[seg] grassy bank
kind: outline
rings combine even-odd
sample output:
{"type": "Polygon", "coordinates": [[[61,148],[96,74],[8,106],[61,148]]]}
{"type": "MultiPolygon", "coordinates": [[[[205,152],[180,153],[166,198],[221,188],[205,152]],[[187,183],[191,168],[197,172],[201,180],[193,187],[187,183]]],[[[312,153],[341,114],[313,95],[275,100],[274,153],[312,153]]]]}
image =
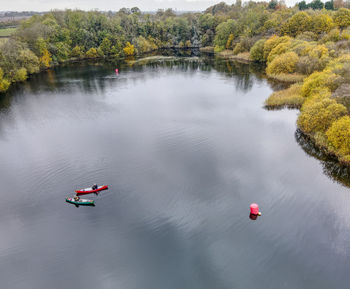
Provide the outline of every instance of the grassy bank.
{"type": "Polygon", "coordinates": [[[224,50],[220,52],[219,51],[218,55],[223,58],[226,59],[238,61],[248,63],[253,61],[250,57],[250,53],[248,52],[244,52],[236,54],[231,50],[224,50]]]}
{"type": "Polygon", "coordinates": [[[265,107],[269,109],[277,109],[286,107],[289,108],[301,108],[301,107],[305,100],[301,93],[302,84],[298,83],[293,85],[287,89],[279,91],[274,92],[265,102],[265,107]]]}
{"type": "Polygon", "coordinates": [[[350,54],[346,53],[330,61],[322,71],[316,71],[311,74],[300,83],[295,84],[284,90],[275,92],[266,100],[265,104],[267,108],[294,107],[300,108],[300,113],[297,120],[298,128],[314,142],[316,146],[323,150],[328,154],[337,158],[342,164],[350,167],[350,118],[349,114],[350,108],[349,104],[350,96],[350,85],[348,84],[350,79],[350,54]]]}
{"type": "Polygon", "coordinates": [[[214,47],[212,46],[205,46],[207,47],[202,47],[200,48],[200,52],[203,53],[214,54],[214,47]]]}

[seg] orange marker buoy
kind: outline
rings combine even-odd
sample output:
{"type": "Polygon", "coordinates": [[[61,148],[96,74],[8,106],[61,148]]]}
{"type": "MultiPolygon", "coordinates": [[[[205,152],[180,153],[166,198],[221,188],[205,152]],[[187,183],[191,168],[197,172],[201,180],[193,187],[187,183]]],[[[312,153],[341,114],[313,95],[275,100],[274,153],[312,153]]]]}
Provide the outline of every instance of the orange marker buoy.
{"type": "Polygon", "coordinates": [[[115,71],[116,74],[120,73],[119,72],[118,68],[116,68],[115,71]]]}

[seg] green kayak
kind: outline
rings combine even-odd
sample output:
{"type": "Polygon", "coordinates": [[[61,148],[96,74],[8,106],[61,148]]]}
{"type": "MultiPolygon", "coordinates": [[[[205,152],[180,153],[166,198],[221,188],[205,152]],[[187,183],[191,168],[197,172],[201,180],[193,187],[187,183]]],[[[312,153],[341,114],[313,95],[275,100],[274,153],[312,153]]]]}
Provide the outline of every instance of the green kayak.
{"type": "Polygon", "coordinates": [[[77,206],[81,205],[88,206],[94,206],[94,201],[92,200],[87,199],[83,199],[79,198],[79,200],[75,200],[75,199],[71,197],[67,197],[66,200],[66,202],[77,205],[77,206]]]}

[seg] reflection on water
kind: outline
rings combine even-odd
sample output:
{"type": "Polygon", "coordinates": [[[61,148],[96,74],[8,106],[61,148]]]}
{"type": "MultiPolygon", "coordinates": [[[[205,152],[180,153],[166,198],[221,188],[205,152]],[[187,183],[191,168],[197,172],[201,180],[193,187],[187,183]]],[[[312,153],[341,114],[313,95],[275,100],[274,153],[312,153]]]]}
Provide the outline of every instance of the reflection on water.
{"type": "MultiPolygon", "coordinates": [[[[229,77],[234,83],[236,88],[244,92],[250,90],[254,82],[258,81],[263,76],[261,66],[256,64],[249,65],[237,62],[225,61],[219,58],[205,57],[201,58],[197,57],[183,58],[179,56],[154,56],[136,61],[122,62],[112,64],[108,63],[96,63],[80,62],[72,64],[63,65],[49,70],[45,73],[32,75],[30,80],[13,86],[5,95],[0,98],[0,109],[10,106],[10,101],[13,95],[19,95],[29,93],[35,94],[62,91],[70,93],[78,89],[87,94],[103,94],[105,90],[110,84],[114,86],[117,79],[117,85],[122,86],[131,81],[142,81],[147,77],[142,73],[147,70],[149,74],[154,74],[159,72],[162,68],[173,74],[183,73],[196,70],[210,72],[211,70],[219,72],[225,77],[229,77]],[[121,73],[118,75],[111,75],[111,71],[117,66],[121,73]],[[127,74],[123,76],[123,71],[127,70],[127,74]]],[[[186,50],[183,54],[186,54],[186,50]]]]}
{"type": "Polygon", "coordinates": [[[251,213],[250,212],[249,217],[250,219],[254,221],[258,219],[259,216],[251,213]]]}
{"type": "Polygon", "coordinates": [[[350,169],[338,162],[336,158],[326,154],[323,150],[318,148],[312,140],[298,129],[297,129],[295,133],[295,138],[297,142],[307,154],[319,160],[323,168],[324,174],[339,183],[345,186],[350,187],[350,169]]]}

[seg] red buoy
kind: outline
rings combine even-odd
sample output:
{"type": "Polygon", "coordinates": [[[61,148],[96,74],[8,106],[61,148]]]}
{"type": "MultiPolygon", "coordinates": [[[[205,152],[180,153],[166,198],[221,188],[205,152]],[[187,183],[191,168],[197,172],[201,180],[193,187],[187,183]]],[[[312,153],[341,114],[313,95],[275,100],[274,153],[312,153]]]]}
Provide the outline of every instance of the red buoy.
{"type": "Polygon", "coordinates": [[[116,74],[120,73],[119,72],[118,68],[115,69],[116,74]]]}
{"type": "Polygon", "coordinates": [[[254,215],[260,215],[261,213],[259,212],[259,208],[258,204],[254,203],[253,202],[250,206],[250,213],[254,215]]]}

